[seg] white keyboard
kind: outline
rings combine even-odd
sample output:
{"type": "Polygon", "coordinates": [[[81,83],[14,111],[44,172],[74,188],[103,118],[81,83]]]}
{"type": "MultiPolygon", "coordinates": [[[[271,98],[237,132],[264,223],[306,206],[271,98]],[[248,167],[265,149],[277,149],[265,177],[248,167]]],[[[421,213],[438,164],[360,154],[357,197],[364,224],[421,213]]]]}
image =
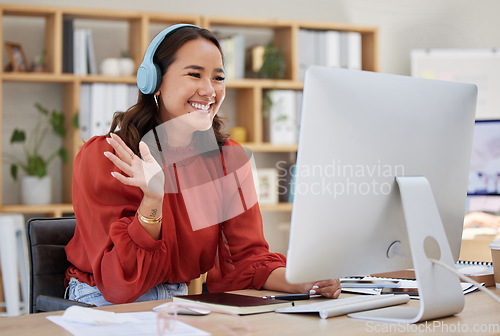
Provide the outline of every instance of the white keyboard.
{"type": "Polygon", "coordinates": [[[382,295],[365,295],[353,296],[337,299],[332,299],[309,303],[303,304],[297,304],[297,300],[295,306],[291,307],[277,309],[276,312],[281,313],[319,313],[319,316],[324,319],[335,316],[343,315],[355,312],[363,311],[401,304],[408,302],[410,299],[409,295],[405,294],[386,294],[382,295]]]}

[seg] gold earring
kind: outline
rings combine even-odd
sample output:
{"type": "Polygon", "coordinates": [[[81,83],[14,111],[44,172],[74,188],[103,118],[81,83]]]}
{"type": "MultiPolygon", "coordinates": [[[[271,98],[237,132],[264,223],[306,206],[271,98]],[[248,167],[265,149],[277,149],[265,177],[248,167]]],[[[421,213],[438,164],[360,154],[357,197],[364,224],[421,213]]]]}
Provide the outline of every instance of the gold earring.
{"type": "Polygon", "coordinates": [[[158,100],[157,95],[154,95],[154,99],[156,104],[157,109],[159,109],[158,102],[158,100]]]}

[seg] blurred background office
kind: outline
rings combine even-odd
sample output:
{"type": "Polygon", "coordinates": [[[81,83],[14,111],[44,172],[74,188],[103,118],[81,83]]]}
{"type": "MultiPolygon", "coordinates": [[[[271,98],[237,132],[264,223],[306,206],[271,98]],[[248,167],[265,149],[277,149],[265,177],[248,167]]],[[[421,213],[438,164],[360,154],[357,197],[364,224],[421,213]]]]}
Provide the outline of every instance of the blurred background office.
{"type": "MultiPolygon", "coordinates": [[[[243,17],[255,19],[342,23],[378,27],[378,71],[386,73],[406,75],[412,74],[410,52],[415,49],[492,49],[500,47],[500,21],[497,16],[500,11],[500,1],[494,0],[376,0],[255,0],[251,1],[227,0],[189,0],[185,1],[163,0],[88,0],[84,1],[68,0],[0,0],[0,4],[9,4],[38,6],[53,6],[101,9],[133,10],[164,13],[227,17],[243,17]]],[[[3,86],[3,96],[10,99],[3,99],[2,143],[5,151],[14,123],[28,123],[33,114],[33,101],[38,101],[58,110],[62,108],[61,97],[64,93],[60,85],[49,83],[42,85],[34,83],[13,81],[3,86]],[[24,114],[11,112],[22,110],[32,111],[24,114]],[[28,87],[30,99],[25,98],[28,87]]],[[[38,25],[36,21],[16,18],[3,23],[3,32],[4,40],[13,39],[20,41],[29,61],[43,49],[44,43],[43,32],[33,34],[34,29],[30,25],[38,25]]],[[[17,193],[11,191],[17,187],[10,177],[8,166],[3,166],[3,204],[16,204],[18,200],[17,193]]],[[[289,211],[276,213],[265,213],[265,222],[289,223],[290,217],[289,211]]],[[[113,48],[115,43],[121,43],[120,38],[113,37],[115,27],[103,24],[102,30],[109,38],[105,38],[106,48],[113,48]]],[[[278,251],[286,252],[287,234],[270,234],[278,251]]],[[[50,172],[57,184],[61,184],[62,165],[53,165],[50,172]]],[[[62,193],[59,188],[54,188],[53,203],[62,202],[62,193]]],[[[497,199],[493,196],[493,205],[488,204],[488,213],[495,213],[497,199]]],[[[265,167],[267,158],[257,155],[257,159],[263,161],[265,167]]],[[[497,114],[489,117],[500,119],[500,105],[497,114]]],[[[8,60],[4,50],[4,64],[8,60]]],[[[228,95],[228,105],[233,97],[228,95]]],[[[102,46],[96,45],[95,49],[100,50],[102,46]]],[[[284,155],[284,160],[289,159],[289,155],[284,155]]],[[[275,158],[268,162],[277,162],[275,158]]]]}

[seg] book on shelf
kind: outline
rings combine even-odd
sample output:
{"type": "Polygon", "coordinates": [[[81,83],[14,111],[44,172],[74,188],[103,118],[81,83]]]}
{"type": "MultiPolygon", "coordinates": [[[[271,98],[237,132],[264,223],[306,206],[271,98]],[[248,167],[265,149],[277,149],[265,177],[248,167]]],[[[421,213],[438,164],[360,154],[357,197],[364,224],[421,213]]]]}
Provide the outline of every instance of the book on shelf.
{"type": "Polygon", "coordinates": [[[340,52],[340,40],[341,32],[337,31],[327,31],[325,34],[325,45],[326,43],[325,52],[325,65],[329,67],[341,67],[340,52]]]}
{"type": "Polygon", "coordinates": [[[269,110],[269,120],[263,122],[269,126],[265,128],[269,130],[269,135],[264,135],[265,139],[269,138],[270,143],[276,145],[290,145],[297,144],[298,140],[300,114],[302,95],[302,91],[288,90],[269,90],[267,93],[269,100],[271,103],[269,110]]]}
{"type": "Polygon", "coordinates": [[[91,86],[90,114],[91,136],[96,135],[102,135],[106,133],[106,127],[105,127],[107,116],[111,107],[107,103],[112,99],[107,93],[107,89],[108,84],[104,83],[92,83],[91,86]]]}
{"type": "Polygon", "coordinates": [[[224,54],[225,62],[225,79],[239,79],[244,78],[245,68],[245,40],[244,35],[240,34],[236,34],[229,37],[223,38],[220,40],[222,49],[224,54]]]}
{"type": "Polygon", "coordinates": [[[91,130],[91,117],[90,113],[91,109],[91,84],[86,83],[82,83],[80,90],[80,94],[79,119],[79,123],[80,135],[83,141],[88,140],[91,136],[92,131],[91,130]]]}
{"type": "Polygon", "coordinates": [[[87,62],[87,33],[85,29],[74,29],[73,46],[73,70],[74,74],[79,75],[87,75],[88,71],[87,62]]]}
{"type": "MultiPolygon", "coordinates": [[[[94,47],[92,30],[82,28],[78,28],[73,30],[73,73],[77,75],[97,74],[97,68],[95,52],[94,47]]],[[[68,35],[69,33],[69,24],[68,22],[68,35]]]]}
{"type": "Polygon", "coordinates": [[[315,58],[314,49],[314,41],[313,36],[314,32],[310,30],[304,29],[299,29],[299,51],[298,55],[299,67],[299,77],[302,81],[305,76],[305,72],[307,68],[315,63],[314,58],[315,58]]]}
{"type": "Polygon", "coordinates": [[[63,73],[73,73],[74,69],[73,63],[74,59],[73,53],[74,43],[73,19],[64,19],[63,22],[63,70],[62,68],[63,73]]]}
{"type": "Polygon", "coordinates": [[[105,83],[82,83],[80,91],[80,99],[79,116],[80,134],[81,138],[85,141],[95,135],[104,135],[109,131],[114,114],[118,111],[122,112],[127,110],[130,106],[135,104],[137,100],[138,92],[136,85],[105,83]]]}
{"type": "Polygon", "coordinates": [[[258,73],[262,66],[264,62],[265,46],[261,45],[257,45],[247,49],[245,52],[245,76],[249,78],[257,77],[258,73]]]}
{"type": "Polygon", "coordinates": [[[96,56],[95,54],[93,36],[92,30],[88,29],[86,29],[86,52],[87,66],[87,70],[88,74],[90,74],[94,75],[98,73],[97,66],[96,56]]]}
{"type": "Polygon", "coordinates": [[[279,200],[278,195],[278,174],[277,169],[273,168],[261,168],[257,170],[257,179],[256,183],[258,198],[259,203],[269,205],[277,204],[279,200]]]}
{"type": "Polygon", "coordinates": [[[173,298],[173,302],[183,302],[201,304],[210,308],[211,307],[227,311],[235,314],[242,315],[261,313],[272,312],[279,308],[290,307],[294,305],[293,301],[289,301],[273,299],[267,299],[260,297],[245,295],[230,293],[205,293],[203,294],[188,295],[182,296],[177,296],[173,298]]]}
{"type": "Polygon", "coordinates": [[[278,175],[278,187],[279,203],[287,203],[293,201],[292,190],[291,192],[292,184],[292,177],[294,173],[295,168],[295,164],[283,161],[279,161],[277,165],[278,175]]]}
{"type": "Polygon", "coordinates": [[[289,203],[293,203],[294,199],[295,189],[296,173],[296,165],[293,165],[291,168],[291,174],[290,191],[288,197],[288,201],[289,203]]]}
{"type": "Polygon", "coordinates": [[[341,67],[349,69],[360,70],[361,68],[361,34],[356,32],[342,32],[340,42],[341,44],[340,48],[341,54],[340,64],[341,62],[341,67]]]}
{"type": "Polygon", "coordinates": [[[332,67],[339,67],[358,70],[362,68],[362,35],[358,32],[327,30],[321,30],[299,29],[299,79],[304,79],[306,69],[312,65],[316,65],[332,67]]]}

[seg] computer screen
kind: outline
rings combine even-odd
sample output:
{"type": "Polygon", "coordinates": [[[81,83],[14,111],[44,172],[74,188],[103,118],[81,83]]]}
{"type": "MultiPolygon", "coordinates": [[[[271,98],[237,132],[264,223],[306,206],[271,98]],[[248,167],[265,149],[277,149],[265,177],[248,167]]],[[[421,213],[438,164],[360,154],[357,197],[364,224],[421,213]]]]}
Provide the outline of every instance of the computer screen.
{"type": "Polygon", "coordinates": [[[454,260],[458,259],[465,211],[477,92],[476,85],[441,81],[363,71],[312,66],[306,73],[295,176],[295,192],[292,212],[286,276],[290,282],[295,283],[407,269],[413,266],[399,187],[395,180],[396,176],[423,176],[428,180],[454,260]]]}
{"type": "Polygon", "coordinates": [[[500,120],[477,120],[475,124],[475,129],[473,141],[468,190],[468,194],[472,196],[485,195],[500,195],[500,120]]]}

